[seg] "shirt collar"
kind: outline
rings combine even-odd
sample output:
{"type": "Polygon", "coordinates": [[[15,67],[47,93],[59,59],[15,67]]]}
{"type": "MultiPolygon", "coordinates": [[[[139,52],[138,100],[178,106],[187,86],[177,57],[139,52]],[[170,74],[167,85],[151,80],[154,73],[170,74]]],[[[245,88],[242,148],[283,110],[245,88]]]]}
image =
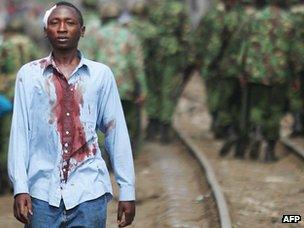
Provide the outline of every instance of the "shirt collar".
{"type": "MultiPolygon", "coordinates": [[[[53,56],[53,55],[52,51],[48,56],[40,61],[41,66],[43,69],[43,74],[44,74],[46,70],[50,67],[57,69],[53,56]]],[[[85,58],[81,51],[77,50],[77,54],[80,59],[80,61],[74,72],[75,72],[79,69],[82,68],[86,70],[87,70],[88,75],[90,75],[89,64],[89,63],[88,59],[85,58]]]]}

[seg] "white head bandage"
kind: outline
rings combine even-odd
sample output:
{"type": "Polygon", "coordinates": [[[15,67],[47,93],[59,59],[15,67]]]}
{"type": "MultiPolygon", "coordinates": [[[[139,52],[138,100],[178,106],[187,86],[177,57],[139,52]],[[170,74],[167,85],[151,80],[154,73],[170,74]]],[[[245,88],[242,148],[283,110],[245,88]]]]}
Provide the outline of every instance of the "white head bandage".
{"type": "Polygon", "coordinates": [[[48,19],[53,10],[56,9],[57,5],[54,5],[53,7],[46,11],[44,16],[43,19],[44,28],[47,28],[47,25],[48,19]]]}

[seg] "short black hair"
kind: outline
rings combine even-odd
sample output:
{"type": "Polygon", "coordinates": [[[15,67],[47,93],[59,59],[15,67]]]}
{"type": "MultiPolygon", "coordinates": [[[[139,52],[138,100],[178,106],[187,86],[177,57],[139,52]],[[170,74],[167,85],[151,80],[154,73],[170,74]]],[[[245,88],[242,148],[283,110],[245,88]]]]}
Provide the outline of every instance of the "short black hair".
{"type": "Polygon", "coordinates": [[[83,26],[84,24],[83,17],[81,12],[76,6],[69,2],[63,1],[59,1],[61,2],[58,2],[54,5],[59,6],[67,6],[75,9],[79,20],[80,25],[83,26]]]}

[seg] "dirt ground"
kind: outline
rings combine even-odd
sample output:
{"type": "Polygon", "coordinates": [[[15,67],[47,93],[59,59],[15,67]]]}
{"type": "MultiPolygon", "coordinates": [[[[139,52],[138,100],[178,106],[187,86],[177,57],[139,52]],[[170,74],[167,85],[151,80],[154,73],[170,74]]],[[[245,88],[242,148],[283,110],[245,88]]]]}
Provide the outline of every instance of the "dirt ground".
{"type": "MultiPolygon", "coordinates": [[[[304,162],[291,153],[281,145],[278,146],[278,155],[280,160],[276,163],[268,164],[263,163],[262,160],[256,161],[252,161],[248,159],[242,160],[234,159],[232,155],[222,158],[218,157],[218,151],[223,142],[215,141],[209,131],[210,122],[210,118],[206,109],[204,87],[199,75],[195,75],[187,86],[181,99],[178,106],[175,121],[175,126],[191,137],[209,159],[213,166],[224,193],[227,199],[231,214],[233,227],[304,227],[303,217],[304,213],[304,162]],[[294,225],[281,224],[283,214],[294,214],[302,216],[302,222],[294,225]]],[[[282,122],[285,127],[290,120],[286,117],[282,122]]]]}
{"type": "MultiPolygon", "coordinates": [[[[200,169],[191,156],[185,152],[184,148],[181,144],[169,145],[162,145],[155,143],[145,143],[141,153],[135,160],[136,178],[137,206],[136,219],[131,227],[145,228],[166,227],[191,227],[195,228],[204,227],[216,228],[219,227],[216,209],[210,190],[207,185],[200,169]]],[[[0,227],[13,228],[23,227],[21,223],[17,222],[13,216],[12,211],[12,196],[7,195],[0,198],[0,227]]],[[[117,197],[115,197],[109,205],[107,227],[111,228],[117,227],[116,222],[117,197]]],[[[116,187],[114,191],[117,196],[117,189],[116,187]]]]}

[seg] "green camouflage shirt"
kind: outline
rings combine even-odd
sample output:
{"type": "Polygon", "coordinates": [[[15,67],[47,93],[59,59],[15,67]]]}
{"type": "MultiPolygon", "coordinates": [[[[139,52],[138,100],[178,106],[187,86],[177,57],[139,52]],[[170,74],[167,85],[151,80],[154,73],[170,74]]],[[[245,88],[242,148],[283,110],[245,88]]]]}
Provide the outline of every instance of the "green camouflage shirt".
{"type": "Polygon", "coordinates": [[[13,73],[17,72],[22,65],[30,61],[35,59],[37,56],[37,48],[35,48],[33,42],[26,36],[19,34],[15,34],[17,35],[9,35],[11,36],[5,38],[1,46],[0,47],[0,63],[1,71],[5,73],[13,73]]]}
{"type": "Polygon", "coordinates": [[[109,66],[112,70],[115,76],[121,98],[123,99],[132,100],[138,95],[138,86],[143,94],[146,92],[146,87],[143,63],[143,56],[140,43],[136,36],[132,34],[129,30],[117,22],[111,22],[105,25],[104,25],[98,30],[87,31],[87,37],[80,43],[80,49],[90,58],[99,62],[101,62],[109,66]]]}
{"type": "Polygon", "coordinates": [[[201,68],[201,73],[204,78],[211,77],[216,74],[214,66],[210,66],[213,64],[219,64],[217,59],[220,54],[222,47],[223,34],[224,26],[224,16],[226,12],[224,4],[220,3],[212,7],[208,12],[201,20],[195,32],[194,39],[194,44],[196,48],[195,58],[197,65],[201,68]]]}
{"type": "Polygon", "coordinates": [[[297,75],[298,75],[304,71],[304,29],[303,25],[304,19],[304,4],[300,4],[302,5],[296,5],[291,8],[291,16],[294,23],[295,36],[294,37],[292,41],[292,52],[293,54],[291,56],[295,71],[297,75]]]}
{"type": "MultiPolygon", "coordinates": [[[[225,40],[226,44],[224,45],[225,49],[221,60],[218,64],[218,68],[217,69],[221,77],[231,78],[236,78],[240,76],[241,70],[241,58],[240,54],[241,46],[245,34],[248,34],[248,29],[245,22],[249,20],[256,12],[253,7],[246,7],[244,8],[240,6],[236,6],[230,11],[229,11],[225,17],[225,21],[230,38],[225,40]]],[[[224,32],[224,37],[226,37],[227,32],[224,32]]]]}
{"type": "Polygon", "coordinates": [[[242,26],[243,30],[238,34],[242,34],[242,41],[240,47],[240,57],[242,64],[243,72],[249,77],[249,81],[255,83],[259,83],[267,85],[271,85],[279,83],[286,83],[290,78],[292,74],[290,65],[291,47],[291,41],[293,38],[293,28],[291,19],[289,13],[281,9],[272,7],[271,6],[259,11],[242,26]]]}
{"type": "Polygon", "coordinates": [[[19,70],[22,65],[35,59],[39,56],[38,52],[33,43],[27,36],[19,34],[12,35],[6,36],[4,40],[0,45],[0,92],[5,93],[10,99],[13,95],[14,89],[14,83],[17,71],[19,70]]]}
{"type": "Polygon", "coordinates": [[[133,33],[137,36],[140,42],[143,49],[144,60],[148,58],[148,54],[147,52],[150,47],[152,41],[156,39],[157,37],[157,27],[145,20],[138,18],[134,17],[128,24],[127,26],[130,30],[133,33]]]}
{"type": "Polygon", "coordinates": [[[155,50],[150,50],[155,57],[157,62],[159,63],[158,67],[162,68],[168,66],[168,62],[172,66],[178,71],[182,70],[193,60],[192,55],[193,54],[190,50],[191,45],[190,41],[191,35],[191,24],[188,13],[189,13],[189,10],[184,2],[179,0],[157,0],[152,3],[150,7],[149,19],[152,24],[157,28],[157,35],[156,39],[151,42],[150,48],[155,50]]]}

